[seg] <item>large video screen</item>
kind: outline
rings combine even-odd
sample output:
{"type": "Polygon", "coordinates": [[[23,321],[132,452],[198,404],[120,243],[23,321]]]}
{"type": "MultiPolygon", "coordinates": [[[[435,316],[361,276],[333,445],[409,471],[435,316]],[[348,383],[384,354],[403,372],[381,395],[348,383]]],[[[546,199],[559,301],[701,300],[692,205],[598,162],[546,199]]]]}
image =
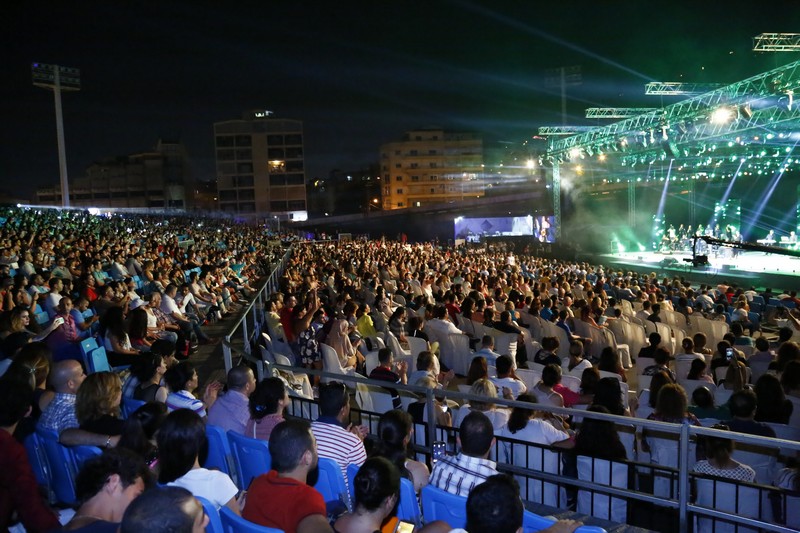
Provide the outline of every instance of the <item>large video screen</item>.
{"type": "Polygon", "coordinates": [[[480,242],[482,237],[493,236],[532,236],[541,242],[553,243],[555,239],[555,219],[551,216],[524,216],[522,217],[480,217],[476,218],[460,217],[455,220],[455,239],[465,239],[468,242],[480,242]]]}

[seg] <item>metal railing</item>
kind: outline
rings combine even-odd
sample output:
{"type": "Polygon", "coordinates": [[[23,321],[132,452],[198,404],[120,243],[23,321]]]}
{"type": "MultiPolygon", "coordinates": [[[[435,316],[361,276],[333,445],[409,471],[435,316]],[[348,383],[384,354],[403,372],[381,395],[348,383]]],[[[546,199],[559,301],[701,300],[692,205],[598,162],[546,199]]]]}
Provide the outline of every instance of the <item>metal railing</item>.
{"type": "Polygon", "coordinates": [[[285,270],[286,265],[293,252],[293,248],[289,247],[286,251],[246,307],[243,312],[223,336],[222,348],[226,375],[233,366],[233,352],[254,364],[260,362],[260,356],[255,357],[251,355],[252,348],[266,321],[266,304],[270,295],[278,290],[280,278],[285,270]],[[243,343],[241,349],[233,345],[234,340],[237,336],[243,343]]]}
{"type": "MultiPolygon", "coordinates": [[[[777,450],[776,455],[788,453],[800,457],[800,442],[796,442],[692,426],[687,423],[678,424],[528,403],[498,398],[493,403],[506,408],[525,407],[566,417],[575,416],[609,421],[618,426],[635,426],[638,434],[644,430],[674,436],[678,450],[677,467],[657,465],[629,460],[616,462],[626,464],[636,477],[643,471],[659,472],[670,477],[670,495],[664,496],[641,490],[637,482],[632,488],[621,488],[610,485],[527,468],[499,461],[498,470],[517,476],[574,490],[582,489],[632,502],[650,504],[677,513],[679,531],[689,531],[691,522],[700,518],[716,519],[742,527],[785,533],[796,532],[796,528],[768,522],[770,514],[759,507],[759,518],[751,518],[707,507],[690,501],[693,481],[707,478],[691,472],[690,444],[700,437],[714,436],[729,439],[737,443],[777,450]]],[[[224,337],[223,346],[226,372],[233,367],[233,353],[256,366],[259,379],[279,371],[317,376],[347,383],[355,390],[358,383],[376,387],[386,387],[386,382],[304,368],[279,365],[262,360],[260,354],[252,354],[260,333],[265,327],[265,305],[270,293],[278,289],[278,282],[292,253],[291,247],[281,259],[241,316],[224,337]],[[240,349],[233,345],[233,340],[238,337],[244,344],[240,349]]],[[[454,435],[458,433],[458,428],[438,426],[436,422],[435,399],[443,396],[461,403],[480,398],[465,392],[436,390],[412,385],[392,384],[392,389],[416,395],[424,401],[428,421],[423,427],[424,439],[415,441],[413,447],[415,451],[430,457],[435,436],[448,436],[449,450],[455,452],[454,435]]],[[[290,390],[292,404],[289,411],[292,415],[312,419],[317,416],[316,399],[299,396],[294,390],[290,390]]],[[[756,489],[760,498],[763,493],[775,494],[783,503],[783,508],[788,509],[787,498],[800,498],[800,494],[781,490],[774,487],[714,478],[718,481],[756,489]]],[[[350,413],[356,422],[377,420],[382,413],[355,409],[350,413]]],[[[522,445],[565,454],[566,450],[509,439],[499,439],[505,443],[522,445]]],[[[501,457],[495,447],[496,458],[501,457]]]]}
{"type": "MultiPolygon", "coordinates": [[[[495,450],[499,471],[537,481],[549,483],[575,491],[582,489],[635,503],[639,502],[653,505],[677,514],[679,531],[691,531],[690,524],[698,518],[718,519],[720,524],[730,522],[742,528],[753,528],[781,533],[796,532],[798,523],[791,527],[770,522],[771,513],[762,502],[759,508],[759,518],[752,518],[714,509],[690,501],[694,480],[709,478],[691,471],[690,444],[699,437],[712,436],[729,439],[737,443],[778,450],[784,454],[800,452],[800,442],[756,436],[683,424],[675,424],[643,419],[528,403],[498,398],[493,403],[503,407],[524,407],[567,417],[574,416],[610,421],[619,426],[635,426],[638,432],[644,431],[674,436],[678,450],[678,465],[673,467],[629,460],[614,462],[628,465],[634,476],[658,474],[669,478],[670,492],[668,497],[644,490],[637,482],[631,488],[620,488],[607,484],[567,477],[561,473],[551,473],[507,463],[495,450]]],[[[448,452],[456,452],[453,436],[458,433],[458,428],[436,425],[434,401],[436,397],[465,402],[472,398],[482,399],[472,394],[448,390],[435,390],[412,385],[391,384],[391,388],[416,395],[424,400],[427,413],[424,443],[415,442],[413,450],[430,457],[435,435],[448,434],[448,452]]],[[[346,383],[354,391],[357,383],[378,387],[386,387],[386,382],[304,368],[291,367],[261,362],[266,368],[267,375],[276,370],[321,377],[346,383]]],[[[303,418],[314,418],[316,399],[296,396],[291,392],[292,406],[288,413],[303,418]]],[[[786,496],[800,496],[771,486],[740,482],[723,478],[712,478],[719,481],[757,490],[759,495],[772,494],[786,502],[786,496]]],[[[568,455],[569,450],[497,437],[500,442],[522,445],[568,455]]],[[[351,409],[351,422],[378,419],[382,413],[351,409]]],[[[370,431],[371,436],[377,438],[376,432],[370,431]]],[[[369,424],[371,430],[377,425],[369,424]]]]}

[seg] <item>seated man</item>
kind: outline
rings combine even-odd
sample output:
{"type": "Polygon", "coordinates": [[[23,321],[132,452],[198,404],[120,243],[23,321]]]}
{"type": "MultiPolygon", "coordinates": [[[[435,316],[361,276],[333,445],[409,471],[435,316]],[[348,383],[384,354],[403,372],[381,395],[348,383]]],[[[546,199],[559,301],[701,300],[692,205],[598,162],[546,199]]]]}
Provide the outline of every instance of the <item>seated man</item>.
{"type": "MultiPolygon", "coordinates": [[[[370,373],[369,378],[375,380],[386,381],[392,383],[398,383],[407,384],[407,364],[405,361],[395,364],[393,352],[388,348],[381,348],[378,353],[379,365],[370,373]]],[[[385,390],[391,394],[394,408],[397,409],[402,406],[399,394],[397,389],[386,387],[385,390]]]]}
{"type": "Polygon", "coordinates": [[[324,533],[332,531],[327,519],[325,502],[321,494],[308,484],[308,474],[317,467],[318,457],[314,435],[307,421],[296,419],[291,419],[280,423],[272,431],[269,443],[272,470],[255,478],[250,485],[245,506],[242,513],[243,518],[254,523],[282,530],[286,533],[324,533]]]}
{"type": "Polygon", "coordinates": [[[80,363],[72,359],[68,359],[54,364],[50,379],[56,393],[54,398],[43,411],[39,421],[41,427],[57,432],[61,443],[68,446],[86,445],[104,447],[114,446],[119,439],[119,436],[100,435],[79,429],[79,424],[76,417],[75,405],[78,389],[86,377],[80,363]]]}
{"type": "Polygon", "coordinates": [[[492,336],[488,335],[484,335],[481,340],[481,349],[475,352],[472,358],[480,356],[485,358],[489,366],[495,366],[497,358],[501,355],[494,351],[494,340],[492,336]]]}
{"type": "Polygon", "coordinates": [[[493,384],[497,387],[498,395],[508,399],[516,399],[521,394],[526,392],[527,388],[524,382],[517,378],[513,369],[512,358],[507,355],[502,355],[496,361],[496,365],[497,377],[490,378],[493,384]]]}
{"type": "Polygon", "coordinates": [[[438,461],[434,467],[430,477],[430,483],[438,488],[459,496],[468,496],[473,487],[479,484],[489,477],[498,473],[496,469],[496,463],[488,459],[489,452],[494,444],[494,429],[492,423],[486,415],[478,411],[471,411],[462,422],[457,440],[462,452],[453,457],[446,457],[438,461]]]}
{"type": "Polygon", "coordinates": [[[674,372],[669,367],[669,361],[674,360],[667,349],[661,347],[657,347],[654,354],[654,364],[646,367],[643,372],[643,375],[648,376],[652,376],[662,370],[666,371],[675,383],[676,379],[674,372]]]}
{"type": "MultiPolygon", "coordinates": [[[[484,482],[476,486],[470,493],[467,500],[467,519],[466,530],[470,533],[520,533],[523,529],[524,506],[520,496],[519,484],[513,477],[503,474],[498,474],[490,477],[484,482]]],[[[570,533],[576,530],[583,523],[572,520],[560,520],[549,527],[539,531],[543,533],[570,533]]],[[[453,530],[453,533],[465,533],[464,530],[453,530]]]]}
{"type": "Polygon", "coordinates": [[[19,422],[31,412],[32,389],[28,384],[5,378],[0,383],[0,531],[7,531],[11,521],[12,513],[15,513],[25,530],[31,533],[43,533],[59,527],[58,516],[49,508],[39,492],[36,480],[24,447],[12,436],[19,422]]]}
{"type": "Polygon", "coordinates": [[[344,384],[339,382],[332,382],[319,385],[319,418],[311,426],[317,445],[319,456],[335,460],[340,465],[345,480],[347,480],[346,469],[349,464],[356,464],[360,466],[367,459],[363,441],[369,430],[363,426],[355,426],[349,422],[350,416],[350,397],[344,384]]]}
{"type": "Polygon", "coordinates": [[[96,533],[116,533],[126,510],[132,501],[142,494],[151,479],[149,469],[142,458],[135,454],[126,450],[110,450],[101,455],[93,457],[86,461],[77,476],[75,484],[77,499],[82,503],[69,523],[64,527],[65,531],[96,533]]]}
{"type": "Polygon", "coordinates": [[[250,417],[249,406],[249,398],[256,386],[256,379],[252,370],[248,366],[241,365],[232,368],[228,373],[227,380],[227,392],[218,398],[208,410],[208,424],[220,427],[224,430],[244,434],[247,423],[250,417]]]}
{"type": "Polygon", "coordinates": [[[133,501],[128,507],[123,516],[119,533],[141,533],[145,531],[149,533],[204,533],[209,522],[209,517],[205,513],[202,505],[187,489],[169,486],[151,489],[147,491],[133,501]]]}

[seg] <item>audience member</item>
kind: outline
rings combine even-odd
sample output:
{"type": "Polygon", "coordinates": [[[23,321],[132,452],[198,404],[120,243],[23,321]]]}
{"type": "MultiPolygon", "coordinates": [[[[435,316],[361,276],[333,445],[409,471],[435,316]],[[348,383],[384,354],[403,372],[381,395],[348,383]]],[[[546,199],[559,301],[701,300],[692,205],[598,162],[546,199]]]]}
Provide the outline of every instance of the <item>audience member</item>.
{"type": "Polygon", "coordinates": [[[240,364],[229,371],[227,377],[227,392],[218,398],[208,409],[208,423],[219,427],[226,431],[232,431],[236,433],[244,434],[249,418],[249,398],[256,387],[256,378],[251,368],[240,364]]]}
{"type": "Polygon", "coordinates": [[[249,397],[249,417],[244,432],[246,436],[268,441],[275,426],[284,421],[284,411],[290,402],[288,391],[282,379],[274,376],[261,381],[249,397]]]}
{"type": "Polygon", "coordinates": [[[205,513],[202,505],[188,490],[178,487],[159,487],[147,491],[133,501],[128,507],[124,513],[120,527],[120,533],[140,533],[144,531],[148,533],[204,533],[209,522],[209,517],[205,513]]]}

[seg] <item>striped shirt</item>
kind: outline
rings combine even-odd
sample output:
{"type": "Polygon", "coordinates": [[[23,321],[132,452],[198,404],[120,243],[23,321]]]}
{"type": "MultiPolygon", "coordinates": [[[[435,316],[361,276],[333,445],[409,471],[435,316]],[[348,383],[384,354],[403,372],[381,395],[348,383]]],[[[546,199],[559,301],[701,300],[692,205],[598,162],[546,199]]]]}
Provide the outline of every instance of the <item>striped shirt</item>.
{"type": "Polygon", "coordinates": [[[171,392],[168,396],[166,401],[166,405],[169,412],[179,409],[189,409],[195,412],[201,417],[206,417],[207,413],[205,408],[205,404],[200,400],[196,399],[189,391],[184,390],[175,393],[171,392]]]}
{"type": "Polygon", "coordinates": [[[430,483],[438,488],[455,495],[467,497],[474,486],[481,484],[490,476],[498,474],[495,462],[487,459],[468,456],[461,453],[454,457],[446,457],[437,462],[430,476],[430,483]]]}
{"type": "Polygon", "coordinates": [[[362,465],[366,459],[366,453],[363,443],[359,437],[348,431],[334,419],[321,418],[313,422],[311,427],[317,443],[318,457],[328,458],[337,462],[341,468],[344,479],[347,480],[346,468],[348,464],[362,465]]]}

